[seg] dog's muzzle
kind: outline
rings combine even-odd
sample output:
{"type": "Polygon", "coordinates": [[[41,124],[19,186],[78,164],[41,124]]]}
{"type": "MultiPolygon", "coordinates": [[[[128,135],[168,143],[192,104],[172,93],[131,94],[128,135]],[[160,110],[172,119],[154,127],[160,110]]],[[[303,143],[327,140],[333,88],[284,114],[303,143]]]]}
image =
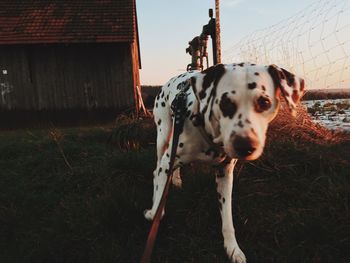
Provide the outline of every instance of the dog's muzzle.
{"type": "Polygon", "coordinates": [[[256,144],[252,139],[248,137],[236,136],[233,142],[233,148],[235,152],[239,158],[245,158],[253,154],[256,150],[256,144]]]}

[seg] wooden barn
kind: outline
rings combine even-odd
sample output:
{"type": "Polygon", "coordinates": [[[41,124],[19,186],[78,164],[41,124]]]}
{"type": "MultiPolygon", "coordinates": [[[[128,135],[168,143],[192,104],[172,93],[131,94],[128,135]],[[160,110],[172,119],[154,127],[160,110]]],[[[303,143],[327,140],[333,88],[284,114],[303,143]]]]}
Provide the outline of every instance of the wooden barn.
{"type": "Polygon", "coordinates": [[[111,110],[116,112],[121,110],[140,107],[140,89],[139,70],[141,66],[136,9],[136,0],[33,0],[29,1],[15,0],[2,0],[0,4],[0,107],[1,113],[33,111],[37,112],[98,111],[111,110]]]}

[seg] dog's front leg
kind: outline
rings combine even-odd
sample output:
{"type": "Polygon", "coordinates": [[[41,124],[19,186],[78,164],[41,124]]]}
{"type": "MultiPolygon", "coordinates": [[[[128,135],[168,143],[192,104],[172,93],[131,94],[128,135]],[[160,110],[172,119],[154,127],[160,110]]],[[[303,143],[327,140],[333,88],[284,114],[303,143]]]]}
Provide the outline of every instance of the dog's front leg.
{"type": "Polygon", "coordinates": [[[219,202],[219,206],[222,220],[222,230],[224,241],[224,245],[228,256],[232,262],[237,263],[245,263],[246,261],[245,256],[239,247],[236,240],[234,226],[233,228],[232,213],[232,207],[231,203],[232,197],[233,175],[233,170],[237,160],[233,159],[220,166],[218,169],[216,177],[217,189],[219,202]]]}
{"type": "MultiPolygon", "coordinates": [[[[144,215],[147,220],[153,220],[160,202],[165,186],[167,180],[167,176],[169,168],[170,157],[169,152],[171,148],[170,146],[168,149],[163,155],[156,170],[154,171],[153,184],[154,189],[153,193],[153,203],[152,208],[144,211],[144,215]]],[[[164,216],[164,209],[162,212],[162,216],[164,216]]]]}

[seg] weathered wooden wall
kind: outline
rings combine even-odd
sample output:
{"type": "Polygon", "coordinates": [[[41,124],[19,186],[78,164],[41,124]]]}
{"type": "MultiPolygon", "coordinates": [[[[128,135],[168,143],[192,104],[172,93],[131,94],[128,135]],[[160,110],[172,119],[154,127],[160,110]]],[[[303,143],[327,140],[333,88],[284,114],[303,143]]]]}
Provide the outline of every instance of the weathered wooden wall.
{"type": "Polygon", "coordinates": [[[132,45],[128,43],[121,44],[89,44],[55,45],[24,45],[0,46],[0,107],[1,111],[16,110],[62,110],[123,109],[135,106],[134,95],[135,77],[138,78],[138,74],[132,72],[136,69],[132,62],[132,45]]]}

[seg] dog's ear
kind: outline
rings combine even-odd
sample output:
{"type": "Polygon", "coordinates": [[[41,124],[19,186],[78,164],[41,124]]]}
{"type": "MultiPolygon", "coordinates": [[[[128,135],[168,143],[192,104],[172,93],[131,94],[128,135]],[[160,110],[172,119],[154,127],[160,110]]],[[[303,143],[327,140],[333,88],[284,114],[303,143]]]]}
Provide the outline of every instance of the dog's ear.
{"type": "Polygon", "coordinates": [[[296,112],[296,106],[299,101],[304,93],[304,80],[298,77],[286,70],[275,65],[268,66],[268,71],[272,79],[277,93],[280,91],[285,100],[292,115],[295,116],[296,112]]]}

